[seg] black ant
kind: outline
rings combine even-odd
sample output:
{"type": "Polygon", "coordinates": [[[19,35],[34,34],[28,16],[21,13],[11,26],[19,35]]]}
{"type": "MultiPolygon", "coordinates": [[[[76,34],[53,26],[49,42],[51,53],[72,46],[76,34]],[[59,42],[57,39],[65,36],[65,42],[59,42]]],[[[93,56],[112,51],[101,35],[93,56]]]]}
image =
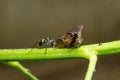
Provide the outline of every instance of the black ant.
{"type": "Polygon", "coordinates": [[[38,43],[41,48],[43,47],[44,48],[45,46],[45,54],[46,52],[48,47],[55,47],[56,43],[57,42],[53,39],[49,39],[48,37],[45,39],[38,40],[34,45],[33,44],[31,51],[30,49],[30,53],[34,47],[35,47],[38,43]]]}

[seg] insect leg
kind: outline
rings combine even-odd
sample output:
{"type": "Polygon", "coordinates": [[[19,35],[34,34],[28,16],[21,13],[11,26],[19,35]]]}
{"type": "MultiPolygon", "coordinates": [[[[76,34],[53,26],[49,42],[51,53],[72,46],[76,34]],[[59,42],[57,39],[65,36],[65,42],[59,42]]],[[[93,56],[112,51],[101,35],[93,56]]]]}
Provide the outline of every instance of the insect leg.
{"type": "Polygon", "coordinates": [[[27,53],[30,53],[35,46],[41,41],[39,40],[37,41],[36,42],[33,46],[32,46],[30,51],[27,53]]]}

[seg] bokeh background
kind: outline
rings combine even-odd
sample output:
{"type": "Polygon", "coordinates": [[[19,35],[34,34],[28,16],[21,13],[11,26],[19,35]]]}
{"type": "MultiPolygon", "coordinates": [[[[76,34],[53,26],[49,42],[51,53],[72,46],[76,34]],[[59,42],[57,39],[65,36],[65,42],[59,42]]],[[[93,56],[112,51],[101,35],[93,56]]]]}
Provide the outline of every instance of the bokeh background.
{"type": "MultiPolygon", "coordinates": [[[[83,38],[84,36],[84,43],[82,44],[90,44],[94,43],[111,41],[120,39],[120,0],[0,0],[0,47],[1,49],[8,48],[28,48],[32,46],[39,39],[48,37],[56,39],[58,38],[58,35],[61,35],[68,31],[76,30],[76,25],[80,24],[84,25],[83,38]]],[[[83,59],[72,59],[68,60],[61,60],[43,61],[25,62],[21,62],[24,66],[29,68],[33,74],[37,76],[40,80],[83,80],[87,69],[88,61],[83,59]]],[[[120,80],[120,56],[118,53],[117,55],[113,55],[101,56],[99,57],[96,69],[96,71],[93,77],[93,80],[120,80]]],[[[3,80],[28,80],[28,78],[22,74],[22,73],[11,67],[1,64],[0,67],[0,79],[3,80]]]]}

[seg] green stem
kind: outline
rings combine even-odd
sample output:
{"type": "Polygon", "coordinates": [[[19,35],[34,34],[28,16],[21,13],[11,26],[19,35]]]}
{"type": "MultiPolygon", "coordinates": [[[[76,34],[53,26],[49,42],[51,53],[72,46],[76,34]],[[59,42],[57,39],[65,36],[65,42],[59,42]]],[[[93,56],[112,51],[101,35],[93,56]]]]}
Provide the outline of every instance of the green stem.
{"type": "Polygon", "coordinates": [[[31,49],[1,49],[0,52],[0,61],[23,61],[28,60],[26,61],[31,60],[44,60],[48,59],[46,60],[57,59],[66,59],[71,58],[69,59],[76,58],[86,58],[88,59],[89,57],[85,52],[84,50],[87,49],[97,52],[96,56],[97,55],[103,55],[114,54],[120,52],[120,39],[119,41],[115,41],[111,42],[103,43],[101,45],[97,44],[85,45],[78,48],[66,49],[52,48],[48,48],[46,52],[46,55],[45,53],[45,49],[40,49],[36,48],[32,49],[32,50],[33,51],[29,52],[31,49]]]}
{"type": "MultiPolygon", "coordinates": [[[[45,54],[45,47],[44,49],[40,49],[36,48],[32,49],[32,51],[30,52],[31,49],[1,49],[0,52],[0,61],[2,62],[9,61],[23,61],[28,60],[26,61],[33,60],[44,60],[61,59],[67,59],[71,58],[69,59],[78,58],[85,58],[89,60],[90,61],[89,63],[88,70],[86,75],[85,80],[91,80],[93,73],[94,72],[97,60],[97,55],[107,55],[111,54],[120,53],[120,40],[117,41],[109,42],[98,44],[94,44],[81,46],[78,48],[72,48],[68,49],[64,48],[65,49],[53,48],[55,49],[51,48],[48,48],[45,54]]],[[[13,66],[21,71],[25,74],[30,77],[31,76],[36,79],[32,79],[34,80],[37,80],[37,78],[36,78],[32,75],[29,73],[28,73],[27,69],[25,69],[22,65],[21,66],[18,62],[17,65],[12,65],[13,66]]],[[[11,62],[6,63],[10,65],[12,64],[11,63],[11,62]]]]}
{"type": "Polygon", "coordinates": [[[89,57],[89,64],[87,72],[84,80],[92,80],[92,76],[94,71],[95,71],[96,61],[97,63],[97,57],[96,53],[98,53],[87,49],[86,48],[86,53],[88,53],[89,57]]]}
{"type": "Polygon", "coordinates": [[[3,63],[13,67],[17,69],[27,76],[28,76],[30,80],[39,80],[37,78],[30,73],[28,69],[21,65],[19,62],[15,61],[13,62],[3,62],[3,63]]]}

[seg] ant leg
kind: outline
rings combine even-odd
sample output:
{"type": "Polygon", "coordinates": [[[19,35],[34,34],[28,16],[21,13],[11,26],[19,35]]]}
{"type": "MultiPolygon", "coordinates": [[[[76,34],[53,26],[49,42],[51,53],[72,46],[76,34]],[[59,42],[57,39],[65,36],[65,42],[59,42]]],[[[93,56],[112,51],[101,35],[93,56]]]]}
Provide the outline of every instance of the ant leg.
{"type": "Polygon", "coordinates": [[[45,47],[45,54],[46,56],[48,46],[46,44],[45,47]]]}
{"type": "Polygon", "coordinates": [[[45,56],[46,54],[48,45],[47,41],[48,43],[49,38],[45,39],[41,42],[43,42],[43,45],[45,49],[45,56]]]}
{"type": "Polygon", "coordinates": [[[56,46],[56,41],[53,42],[53,47],[52,47],[54,51],[56,46]]]}
{"type": "Polygon", "coordinates": [[[56,46],[56,41],[53,41],[53,48],[57,47],[56,46]]]}
{"type": "Polygon", "coordinates": [[[45,47],[45,54],[46,56],[47,48],[47,47],[45,47]]]}
{"type": "Polygon", "coordinates": [[[30,53],[35,46],[41,41],[39,40],[37,41],[36,42],[33,46],[32,46],[30,51],[27,53],[30,53]]]}

